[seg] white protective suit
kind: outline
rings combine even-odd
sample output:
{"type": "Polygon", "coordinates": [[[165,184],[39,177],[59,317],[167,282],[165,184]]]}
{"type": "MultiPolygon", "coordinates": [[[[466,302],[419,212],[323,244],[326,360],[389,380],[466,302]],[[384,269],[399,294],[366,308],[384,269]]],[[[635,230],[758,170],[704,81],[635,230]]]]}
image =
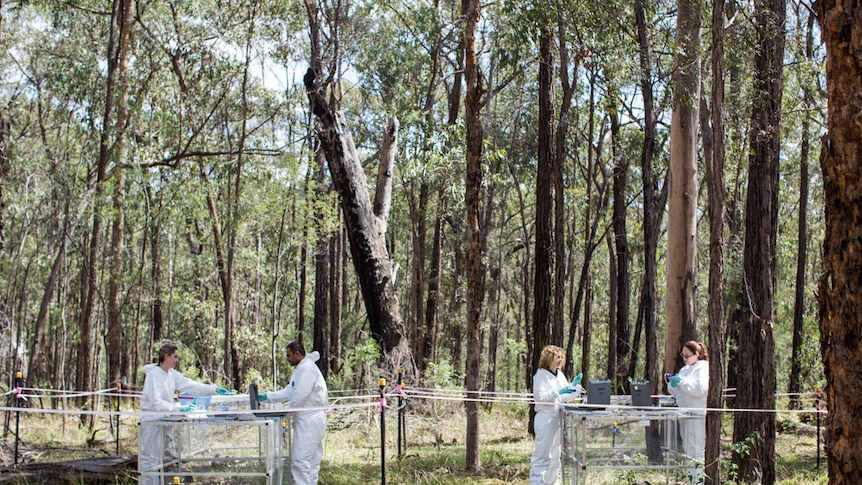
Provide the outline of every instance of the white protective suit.
{"type": "Polygon", "coordinates": [[[534,418],[535,448],[531,460],[530,485],[543,485],[557,483],[560,470],[561,438],[559,403],[568,402],[579,396],[578,392],[560,395],[558,391],[570,384],[561,369],[555,374],[544,368],[540,368],[533,377],[533,391],[536,413],[534,418]]]}
{"type": "MultiPolygon", "coordinates": [[[[323,440],[327,425],[326,411],[322,409],[293,412],[293,432],[290,455],[291,461],[291,471],[295,485],[309,485],[317,483],[323,451],[323,440]]],[[[278,402],[289,401],[288,408],[300,408],[307,407],[322,408],[327,406],[328,389],[324,378],[316,363],[320,357],[319,352],[313,351],[305,356],[293,371],[289,384],[284,389],[267,394],[266,402],[278,402]]]]}
{"type": "MultiPolygon", "coordinates": [[[[217,394],[217,386],[213,384],[204,384],[185,377],[173,368],[166,372],[158,364],[152,363],[144,366],[145,381],[140,403],[142,412],[178,412],[181,404],[173,399],[176,392],[183,391],[195,396],[209,396],[217,394]]],[[[159,454],[170,447],[170,443],[159,443],[159,430],[157,426],[141,426],[139,457],[139,469],[143,470],[157,466],[162,460],[159,454]]],[[[157,477],[141,477],[140,485],[154,485],[160,483],[157,477]]],[[[154,421],[162,418],[152,415],[141,415],[141,421],[154,421]]]]}
{"type": "Polygon", "coordinates": [[[690,408],[689,411],[695,413],[697,417],[683,419],[679,420],[680,433],[683,443],[685,454],[701,463],[704,459],[705,435],[705,419],[708,389],[709,385],[709,363],[705,360],[698,360],[695,364],[684,366],[678,374],[682,379],[676,387],[669,387],[670,394],[675,397],[677,405],[681,408],[690,408]],[[703,408],[702,412],[696,408],[703,408]]]}

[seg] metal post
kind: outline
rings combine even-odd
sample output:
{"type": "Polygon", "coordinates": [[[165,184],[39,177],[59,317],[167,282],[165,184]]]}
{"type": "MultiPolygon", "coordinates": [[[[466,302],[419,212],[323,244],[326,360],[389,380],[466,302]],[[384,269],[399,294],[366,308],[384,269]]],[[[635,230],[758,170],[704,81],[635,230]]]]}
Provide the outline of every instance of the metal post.
{"type": "Polygon", "coordinates": [[[16,412],[15,435],[14,460],[14,465],[18,465],[19,437],[19,424],[21,400],[21,389],[23,385],[22,372],[18,371],[16,375],[15,383],[16,387],[16,412]]]}
{"type": "MultiPolygon", "coordinates": [[[[403,456],[402,451],[402,439],[404,439],[405,447],[406,450],[406,433],[402,433],[404,426],[404,404],[403,393],[399,391],[398,400],[398,432],[397,436],[398,446],[398,455],[400,459],[403,456]]],[[[398,374],[399,390],[403,390],[402,369],[398,368],[397,372],[398,374]]]]}
{"type": "Polygon", "coordinates": [[[384,388],[386,384],[386,380],[380,377],[379,382],[380,404],[380,414],[381,458],[381,484],[386,485],[386,473],[385,450],[385,403],[384,388]]]}
{"type": "Polygon", "coordinates": [[[119,457],[120,451],[120,406],[121,402],[120,400],[122,389],[122,383],[118,380],[116,384],[117,394],[117,400],[116,398],[117,405],[116,410],[117,410],[115,431],[116,429],[116,453],[119,457]]]}

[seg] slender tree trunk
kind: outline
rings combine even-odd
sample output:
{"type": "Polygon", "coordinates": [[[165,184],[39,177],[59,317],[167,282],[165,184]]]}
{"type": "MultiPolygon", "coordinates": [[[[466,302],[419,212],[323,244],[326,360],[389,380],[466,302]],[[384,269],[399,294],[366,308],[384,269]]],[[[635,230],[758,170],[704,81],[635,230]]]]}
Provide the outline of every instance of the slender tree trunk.
{"type": "Polygon", "coordinates": [[[862,272],[862,214],[860,210],[862,169],[862,135],[858,123],[858,113],[862,112],[862,67],[859,55],[859,40],[862,35],[862,25],[859,21],[860,7],[846,2],[826,0],[817,3],[817,15],[826,49],[826,77],[828,101],[828,132],[822,139],[820,165],[823,176],[825,208],[825,233],[823,243],[823,271],[818,287],[820,346],[827,384],[825,390],[829,411],[826,417],[826,451],[830,485],[849,485],[857,483],[862,475],[862,429],[859,425],[862,408],[858,383],[862,378],[862,348],[859,344],[859,311],[860,305],[859,276],[862,272]]]}
{"type": "Polygon", "coordinates": [[[59,279],[65,260],[67,244],[67,239],[71,226],[69,218],[68,200],[59,244],[45,288],[36,321],[34,325],[26,377],[26,387],[32,387],[37,378],[46,376],[45,361],[43,354],[46,343],[45,336],[45,329],[48,318],[48,314],[59,279]]]}
{"type": "MultiPolygon", "coordinates": [[[[4,114],[4,110],[0,109],[0,251],[5,247],[5,230],[6,200],[4,196],[4,187],[6,182],[6,178],[9,168],[9,164],[6,151],[6,122],[4,114]]],[[[0,0],[0,40],[3,40],[2,21],[3,23],[3,1],[0,0]]]]}
{"type": "Polygon", "coordinates": [[[430,272],[428,280],[427,307],[425,313],[425,338],[423,342],[424,347],[420,358],[427,362],[437,362],[437,351],[439,327],[438,323],[439,305],[441,293],[440,280],[442,272],[442,249],[444,225],[444,217],[447,206],[445,189],[441,188],[438,193],[438,210],[435,220],[434,237],[429,268],[430,272]]]}
{"type": "MultiPolygon", "coordinates": [[[[554,301],[551,322],[552,341],[563,343],[565,335],[564,329],[565,313],[566,281],[568,276],[570,254],[567,250],[566,241],[566,227],[564,173],[566,175],[566,163],[568,159],[567,141],[570,123],[569,118],[576,87],[576,76],[573,83],[569,73],[570,61],[568,48],[567,21],[560,12],[557,24],[557,33],[559,48],[559,75],[561,90],[561,101],[556,133],[554,137],[555,146],[553,183],[554,193],[554,301]]],[[[573,72],[578,72],[578,59],[574,59],[573,72]]]]}
{"type": "MultiPolygon", "coordinates": [[[[725,359],[724,354],[724,272],[725,260],[724,256],[725,186],[725,159],[726,155],[724,113],[725,66],[724,57],[724,0],[714,0],[712,8],[712,89],[711,98],[712,110],[709,118],[703,113],[704,156],[706,163],[706,178],[709,202],[708,209],[710,233],[710,243],[709,296],[707,308],[709,332],[708,344],[710,360],[709,389],[706,406],[711,410],[723,408],[724,368],[725,359]]],[[[706,418],[705,473],[710,483],[720,483],[721,422],[723,414],[719,411],[709,411],[706,418]]]]}
{"type": "Polygon", "coordinates": [[[759,48],[755,55],[752,118],[747,197],[746,204],[743,278],[745,298],[741,302],[741,321],[739,339],[738,381],[735,404],[738,409],[763,409],[765,412],[738,412],[734,414],[734,442],[741,442],[754,436],[758,437],[745,455],[734,453],[733,458],[743,480],[759,481],[767,485],[775,482],[775,405],[776,380],[774,338],[774,308],[776,249],[778,206],[781,104],[782,100],[785,0],[768,0],[756,2],[755,13],[759,48]]]}
{"type": "MultiPolygon", "coordinates": [[[[425,321],[423,313],[423,300],[425,289],[425,269],[427,232],[428,228],[427,221],[427,207],[429,192],[429,184],[423,180],[419,185],[419,191],[418,202],[411,193],[408,197],[411,223],[412,262],[411,260],[410,302],[411,316],[408,331],[413,343],[414,355],[422,356],[427,338],[421,325],[425,321]]],[[[415,183],[411,182],[411,187],[415,187],[415,183]]],[[[420,370],[423,364],[419,364],[420,370]]]]}
{"type": "Polygon", "coordinates": [[[329,344],[329,366],[332,373],[337,375],[341,370],[343,363],[341,358],[342,340],[341,342],[342,322],[341,313],[343,296],[342,292],[343,262],[342,254],[344,250],[344,233],[340,226],[330,241],[330,289],[330,321],[329,344]]]}
{"type": "MultiPolygon", "coordinates": [[[[484,88],[482,83],[476,49],[476,39],[480,18],[480,4],[478,0],[462,0],[462,16],[465,22],[465,73],[467,89],[465,104],[466,150],[466,168],[465,197],[467,237],[466,271],[467,279],[467,330],[466,334],[467,354],[465,373],[465,384],[468,395],[477,396],[480,389],[480,373],[479,331],[484,289],[484,271],[482,239],[483,229],[480,225],[481,195],[483,181],[482,164],[482,147],[483,135],[480,114],[484,88]]],[[[467,401],[465,405],[467,422],[466,439],[466,467],[470,470],[480,469],[479,436],[479,409],[477,401],[467,401]]]]}
{"type": "MultiPolygon", "coordinates": [[[[161,239],[161,232],[158,221],[155,217],[150,222],[151,226],[150,230],[151,246],[151,270],[152,290],[151,319],[152,339],[149,343],[153,343],[161,340],[163,335],[164,321],[162,307],[163,303],[162,290],[161,239]]],[[[153,346],[149,345],[147,355],[151,353],[153,346]]]]}
{"type": "MultiPolygon", "coordinates": [[[[791,355],[791,369],[789,377],[788,392],[791,396],[791,408],[798,409],[802,406],[797,396],[801,392],[802,356],[802,348],[804,337],[803,319],[805,311],[805,303],[806,283],[805,274],[807,263],[807,246],[808,240],[807,217],[809,190],[809,173],[808,162],[810,147],[810,114],[815,109],[810,85],[803,79],[803,99],[805,110],[802,121],[800,147],[800,169],[799,208],[797,262],[795,286],[792,350],[791,355]]],[[[813,62],[813,36],[814,14],[808,11],[806,36],[805,57],[809,62],[813,62]]]]}
{"type": "Polygon", "coordinates": [[[538,369],[541,349],[550,344],[559,344],[549,340],[551,335],[550,320],[550,308],[552,296],[551,237],[552,225],[552,179],[554,171],[553,149],[554,117],[554,65],[552,32],[543,27],[540,37],[538,112],[539,122],[538,128],[535,209],[535,261],[534,302],[532,322],[533,346],[536,351],[533,355],[532,367],[538,369]]]}
{"type": "Polygon", "coordinates": [[[318,238],[314,257],[315,267],[315,280],[313,326],[313,342],[312,349],[320,352],[320,359],[316,362],[324,377],[328,376],[329,354],[328,356],[329,342],[327,331],[329,326],[329,291],[330,283],[329,278],[330,272],[329,265],[330,255],[329,238],[318,230],[318,238]]]}
{"type": "Polygon", "coordinates": [[[206,200],[211,222],[211,227],[216,255],[216,263],[224,308],[224,321],[223,346],[224,360],[222,370],[225,376],[231,376],[233,371],[231,360],[232,348],[231,343],[233,338],[232,334],[233,312],[231,293],[231,284],[228,259],[225,250],[225,244],[223,236],[222,227],[213,195],[214,190],[203,161],[199,161],[199,173],[207,188],[206,200]]]}
{"type": "MultiPolygon", "coordinates": [[[[635,0],[635,12],[639,53],[640,85],[644,108],[644,138],[641,153],[641,172],[643,192],[644,271],[642,292],[639,312],[642,316],[645,339],[645,377],[650,383],[651,394],[656,395],[659,389],[659,375],[657,295],[657,253],[660,224],[664,204],[658,193],[653,166],[657,140],[656,118],[650,55],[649,26],[646,16],[646,0],[635,0]]],[[[647,447],[647,453],[650,463],[661,463],[660,437],[656,426],[650,426],[645,430],[647,447]]]]}

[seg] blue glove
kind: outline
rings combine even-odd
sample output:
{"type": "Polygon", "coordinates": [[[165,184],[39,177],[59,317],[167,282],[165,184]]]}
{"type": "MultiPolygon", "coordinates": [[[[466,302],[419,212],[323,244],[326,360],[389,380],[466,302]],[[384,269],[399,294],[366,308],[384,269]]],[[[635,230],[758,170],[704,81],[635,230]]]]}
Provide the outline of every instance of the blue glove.
{"type": "Polygon", "coordinates": [[[668,380],[670,387],[675,388],[678,386],[682,379],[683,378],[678,375],[673,375],[668,378],[668,380]]]}
{"type": "Polygon", "coordinates": [[[258,393],[257,398],[258,402],[265,402],[267,399],[267,394],[265,393],[258,393]]]}
{"type": "Polygon", "coordinates": [[[217,387],[218,388],[216,390],[217,394],[225,396],[234,394],[233,392],[222,387],[217,387]]]}
{"type": "Polygon", "coordinates": [[[193,402],[189,404],[184,404],[180,406],[179,411],[184,413],[187,412],[192,412],[196,410],[196,406],[193,402]]]}
{"type": "Polygon", "coordinates": [[[574,392],[574,390],[575,390],[573,386],[567,386],[558,390],[557,393],[560,395],[570,394],[574,392]]]}
{"type": "Polygon", "coordinates": [[[578,385],[581,381],[583,377],[583,375],[584,374],[580,373],[573,379],[571,384],[573,387],[578,385]]]}

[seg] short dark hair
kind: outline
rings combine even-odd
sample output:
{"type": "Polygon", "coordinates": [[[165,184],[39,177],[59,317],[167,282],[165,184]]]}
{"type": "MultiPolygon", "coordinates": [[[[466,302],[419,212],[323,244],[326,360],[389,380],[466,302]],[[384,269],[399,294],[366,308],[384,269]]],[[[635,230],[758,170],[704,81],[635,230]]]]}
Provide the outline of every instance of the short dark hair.
{"type": "Polygon", "coordinates": [[[287,345],[287,348],[293,352],[298,353],[303,356],[307,354],[306,353],[304,346],[298,341],[293,341],[287,345]]]}
{"type": "Polygon", "coordinates": [[[178,350],[178,347],[174,344],[170,342],[165,342],[160,348],[158,352],[158,363],[161,364],[166,356],[171,355],[178,350]]]}

